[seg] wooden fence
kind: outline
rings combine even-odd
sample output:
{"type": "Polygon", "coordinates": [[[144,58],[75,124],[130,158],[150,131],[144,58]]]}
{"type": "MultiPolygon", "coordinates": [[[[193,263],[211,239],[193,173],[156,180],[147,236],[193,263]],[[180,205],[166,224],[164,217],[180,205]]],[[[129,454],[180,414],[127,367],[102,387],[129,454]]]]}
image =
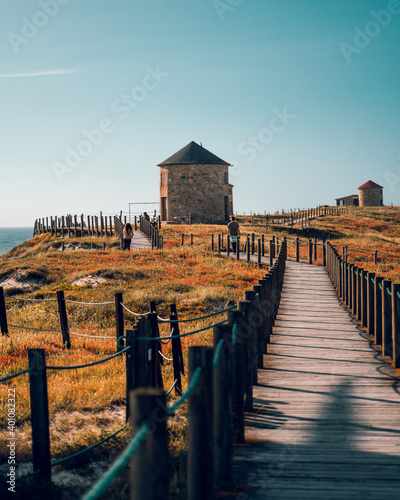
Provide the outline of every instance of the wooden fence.
{"type": "Polygon", "coordinates": [[[144,233],[151,242],[152,249],[156,248],[157,249],[163,249],[163,237],[160,235],[158,227],[159,227],[156,221],[153,223],[141,217],[139,223],[140,231],[144,233]]]}
{"type": "MultiPolygon", "coordinates": [[[[121,335],[121,295],[115,297],[117,322],[118,353],[99,361],[87,365],[67,367],[46,366],[45,349],[29,349],[29,369],[4,378],[1,383],[28,372],[30,382],[33,465],[34,471],[50,480],[52,466],[70,458],[51,463],[50,453],[49,420],[47,394],[47,370],[87,368],[125,353],[126,370],[127,416],[132,416],[133,432],[139,431],[141,440],[151,422],[153,432],[145,443],[139,439],[132,458],[131,498],[138,500],[168,499],[168,479],[165,475],[166,467],[160,467],[160,462],[167,454],[166,420],[184,400],[189,399],[188,499],[211,499],[222,484],[232,480],[233,442],[241,443],[245,441],[244,412],[253,408],[252,386],[257,383],[257,368],[261,368],[279,305],[286,260],[286,244],[282,242],[277,260],[262,279],[250,290],[245,293],[245,299],[229,310],[227,319],[213,325],[214,347],[189,347],[189,387],[178,402],[166,408],[160,366],[161,341],[173,341],[174,377],[183,372],[183,363],[180,339],[183,335],[192,335],[211,327],[181,335],[176,310],[172,308],[169,320],[158,318],[154,303],[150,303],[150,312],[140,316],[134,328],[121,335]],[[159,338],[158,321],[169,322],[171,332],[169,337],[159,338]],[[125,339],[126,347],[121,346],[121,339],[125,339]]],[[[4,295],[0,292],[0,315],[3,334],[8,334],[4,302],[4,295]]],[[[65,312],[60,310],[61,331],[65,333],[68,329],[65,312]]],[[[173,386],[179,395],[181,390],[176,379],[173,386]]],[[[60,292],[57,297],[58,304],[65,302],[60,292]]],[[[63,342],[68,348],[68,339],[63,336],[63,342]]],[[[99,498],[89,494],[88,498],[99,498]]],[[[224,310],[210,315],[221,314],[224,310]]]]}
{"type": "Polygon", "coordinates": [[[383,356],[391,357],[393,367],[400,368],[400,284],[394,283],[350,263],[340,255],[337,249],[328,243],[327,248],[327,268],[339,296],[350,312],[361,324],[373,338],[376,345],[381,347],[383,356]]]}
{"type": "Polygon", "coordinates": [[[116,216],[86,216],[82,215],[54,216],[34,220],[34,235],[49,233],[53,236],[67,237],[102,236],[114,236],[119,234],[118,229],[118,222],[115,222],[121,220],[116,216]]]}
{"type": "MultiPolygon", "coordinates": [[[[123,222],[121,217],[115,216],[84,216],[83,214],[79,216],[75,215],[71,215],[59,217],[48,217],[36,220],[34,224],[34,235],[49,233],[53,236],[67,237],[102,236],[119,236],[121,239],[121,248],[123,248],[123,229],[126,222],[126,215],[123,222]]],[[[162,249],[163,245],[163,238],[160,234],[159,230],[160,226],[160,218],[156,219],[152,222],[147,221],[142,217],[137,218],[135,215],[134,224],[135,231],[139,230],[150,240],[152,249],[162,249]]]]}

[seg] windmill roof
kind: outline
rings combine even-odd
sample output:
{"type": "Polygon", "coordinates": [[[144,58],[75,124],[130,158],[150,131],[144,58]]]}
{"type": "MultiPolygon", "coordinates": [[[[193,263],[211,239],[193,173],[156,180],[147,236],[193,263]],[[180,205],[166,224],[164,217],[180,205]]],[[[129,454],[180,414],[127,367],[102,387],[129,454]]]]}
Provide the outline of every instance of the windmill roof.
{"type": "Polygon", "coordinates": [[[358,189],[378,188],[383,188],[383,186],[381,186],[370,180],[368,180],[365,184],[361,185],[358,189]]]}
{"type": "Polygon", "coordinates": [[[200,145],[199,145],[193,141],[159,164],[158,166],[172,165],[185,164],[215,164],[228,165],[230,164],[215,155],[200,145]]]}

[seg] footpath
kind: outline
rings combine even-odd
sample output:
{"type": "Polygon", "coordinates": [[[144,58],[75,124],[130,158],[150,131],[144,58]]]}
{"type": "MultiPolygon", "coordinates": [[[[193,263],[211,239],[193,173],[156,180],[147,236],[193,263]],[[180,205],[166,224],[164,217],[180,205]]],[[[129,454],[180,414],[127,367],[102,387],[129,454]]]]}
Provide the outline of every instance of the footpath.
{"type": "Polygon", "coordinates": [[[258,384],[254,389],[254,412],[246,414],[246,444],[235,448],[234,469],[236,485],[242,485],[240,500],[266,499],[271,500],[363,500],[367,499],[380,500],[400,498],[400,381],[395,372],[374,348],[364,332],[340,303],[326,270],[322,267],[288,261],[280,307],[262,369],[258,372],[258,384]]]}

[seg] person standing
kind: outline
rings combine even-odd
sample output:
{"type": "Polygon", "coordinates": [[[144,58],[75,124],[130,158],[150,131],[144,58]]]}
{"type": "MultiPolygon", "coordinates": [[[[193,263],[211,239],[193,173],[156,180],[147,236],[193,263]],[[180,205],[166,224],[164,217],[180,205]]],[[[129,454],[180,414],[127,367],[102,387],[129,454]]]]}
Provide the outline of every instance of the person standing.
{"type": "Polygon", "coordinates": [[[130,250],[131,242],[133,235],[133,231],[132,227],[130,223],[128,223],[124,226],[123,233],[123,238],[124,242],[123,246],[123,250],[130,250]]]}
{"type": "Polygon", "coordinates": [[[240,236],[240,230],[239,225],[236,221],[235,216],[231,216],[230,221],[228,224],[227,229],[227,234],[228,232],[230,242],[232,246],[233,253],[236,253],[237,243],[237,241],[240,236]]]}

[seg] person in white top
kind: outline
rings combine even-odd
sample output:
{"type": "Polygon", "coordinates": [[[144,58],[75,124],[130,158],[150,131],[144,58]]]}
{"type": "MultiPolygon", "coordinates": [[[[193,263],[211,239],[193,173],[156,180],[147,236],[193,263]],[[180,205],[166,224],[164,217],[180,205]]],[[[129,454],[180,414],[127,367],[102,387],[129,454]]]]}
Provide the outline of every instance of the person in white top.
{"type": "Polygon", "coordinates": [[[128,223],[124,226],[123,233],[123,238],[124,242],[123,246],[123,250],[130,250],[131,242],[133,235],[133,231],[132,227],[130,223],[128,223]]]}

